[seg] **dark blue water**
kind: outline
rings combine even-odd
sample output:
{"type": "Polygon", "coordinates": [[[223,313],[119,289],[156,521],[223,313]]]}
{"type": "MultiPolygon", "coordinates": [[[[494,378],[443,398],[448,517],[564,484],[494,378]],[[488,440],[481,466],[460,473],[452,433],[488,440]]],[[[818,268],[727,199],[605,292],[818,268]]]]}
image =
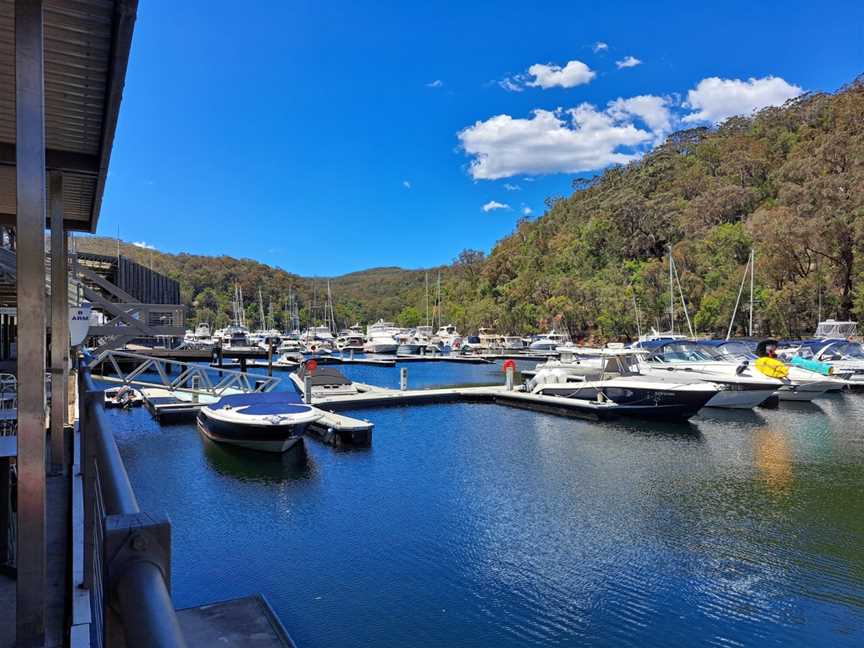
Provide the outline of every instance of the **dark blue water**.
{"type": "MultiPolygon", "coordinates": [[[[307,439],[307,458],[293,462],[216,445],[201,437],[192,425],[158,427],[144,410],[114,413],[121,450],[143,508],[170,514],[174,525],[173,596],[181,607],[263,591],[298,644],[306,648],[370,646],[667,646],[671,645],[864,646],[864,444],[864,395],[849,394],[755,413],[707,412],[688,426],[589,423],[493,405],[459,404],[362,411],[375,425],[373,448],[341,452],[307,439]]],[[[503,380],[500,366],[416,364],[408,369],[411,386],[503,380]]],[[[398,368],[349,367],[345,372],[357,379],[396,387],[398,368]]]]}

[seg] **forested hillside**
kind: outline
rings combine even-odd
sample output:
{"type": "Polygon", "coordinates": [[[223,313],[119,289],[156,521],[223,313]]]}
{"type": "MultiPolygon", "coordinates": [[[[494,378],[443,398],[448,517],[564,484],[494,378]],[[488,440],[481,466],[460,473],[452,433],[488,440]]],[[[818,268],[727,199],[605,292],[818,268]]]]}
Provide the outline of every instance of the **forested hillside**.
{"type": "MultiPolygon", "coordinates": [[[[549,198],[547,213],[535,220],[522,220],[513,234],[499,242],[488,256],[468,250],[444,270],[444,319],[454,321],[464,333],[486,324],[504,332],[533,332],[553,325],[566,326],[572,334],[607,338],[635,335],[637,308],[643,327],[668,328],[669,279],[666,256],[671,245],[691,319],[699,333],[725,333],[751,247],[756,250],[755,317],[757,333],[785,335],[808,334],[815,328],[821,298],[823,317],[864,317],[864,84],[860,80],[835,94],[808,94],[781,108],[766,109],[752,118],[732,118],[716,129],[694,129],[677,133],[637,163],[611,169],[590,180],[576,179],[572,196],[549,198]]],[[[313,282],[317,287],[319,304],[326,285],[248,260],[180,254],[169,255],[124,244],[121,252],[179,280],[191,317],[221,324],[228,318],[233,282],[241,282],[249,304],[260,287],[277,308],[291,289],[299,292],[305,316],[313,300],[313,282]]],[[[340,324],[386,317],[411,325],[425,319],[424,271],[380,268],[333,278],[331,285],[340,324]]],[[[116,253],[115,240],[82,237],[79,249],[116,253]]],[[[429,272],[430,283],[436,279],[438,268],[429,272]]]]}
{"type": "MultiPolygon", "coordinates": [[[[756,265],[755,329],[761,334],[796,335],[814,332],[821,292],[822,317],[848,318],[864,316],[864,83],[859,80],[835,94],[808,94],[781,108],[766,109],[751,119],[731,118],[715,130],[695,129],[677,133],[636,164],[611,169],[587,182],[577,178],[572,197],[549,200],[550,210],[541,218],[520,223],[515,233],[498,244],[487,259],[468,264],[447,287],[464,307],[467,323],[495,323],[501,330],[524,330],[561,321],[576,335],[596,333],[603,337],[635,335],[637,305],[643,327],[668,328],[669,282],[665,254],[671,245],[690,315],[699,333],[725,333],[751,247],[755,245],[756,265]]],[[[678,327],[683,327],[680,301],[678,327]]]]}
{"type": "MultiPolygon", "coordinates": [[[[259,324],[258,290],[261,289],[266,311],[272,302],[275,317],[282,318],[284,305],[292,291],[301,305],[301,320],[305,326],[312,316],[313,305],[317,304],[316,319],[322,316],[327,287],[327,279],[302,277],[249,259],[237,259],[229,256],[211,257],[184,253],[169,254],[121,242],[119,253],[180,281],[182,302],[189,308],[188,322],[205,321],[219,327],[229,322],[234,283],[239,283],[243,291],[248,321],[256,328],[259,324]]],[[[425,292],[426,271],[395,268],[376,268],[331,278],[330,282],[336,314],[340,326],[374,320],[380,317],[397,319],[406,326],[421,323],[425,316],[425,292]]],[[[82,251],[111,255],[117,254],[117,240],[100,237],[80,237],[75,239],[77,248],[82,251]]],[[[430,283],[437,277],[437,269],[428,272],[430,283]]]]}

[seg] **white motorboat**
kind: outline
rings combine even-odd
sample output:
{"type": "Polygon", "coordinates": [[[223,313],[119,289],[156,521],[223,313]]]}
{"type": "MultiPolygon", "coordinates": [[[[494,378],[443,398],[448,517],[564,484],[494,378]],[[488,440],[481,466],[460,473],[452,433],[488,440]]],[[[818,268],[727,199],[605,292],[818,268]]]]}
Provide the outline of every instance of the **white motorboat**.
{"type": "Polygon", "coordinates": [[[656,340],[641,343],[640,348],[645,350],[644,363],[648,368],[646,373],[659,377],[666,375],[675,381],[681,372],[721,385],[723,389],[706,405],[710,407],[745,409],[756,407],[771,398],[783,385],[781,380],[763,375],[753,366],[739,362],[724,362],[696,343],[677,340],[656,340]]]}
{"type": "Polygon", "coordinates": [[[111,388],[104,390],[104,406],[107,408],[114,408],[127,409],[143,405],[144,401],[143,394],[138,390],[126,385],[111,388]]]}
{"type": "Polygon", "coordinates": [[[693,416],[713,398],[722,388],[716,384],[687,376],[678,376],[673,380],[667,379],[661,380],[651,375],[642,374],[637,353],[632,350],[607,350],[600,353],[598,366],[578,375],[565,367],[545,366],[539,369],[525,387],[534,394],[571,399],[588,403],[603,403],[611,405],[609,409],[599,410],[595,414],[602,418],[608,418],[625,416],[670,421],[684,421],[693,416]]]}
{"type": "Polygon", "coordinates": [[[448,324],[440,327],[433,338],[432,342],[443,352],[447,353],[451,351],[459,350],[462,344],[462,337],[454,325],[448,324]]]}
{"type": "Polygon", "coordinates": [[[215,403],[204,406],[199,411],[197,422],[202,433],[213,441],[266,452],[284,452],[301,446],[303,434],[307,426],[322,416],[323,412],[303,403],[299,395],[292,392],[255,392],[225,396],[215,403]]]}
{"type": "MultiPolygon", "coordinates": [[[[776,392],[781,401],[810,401],[836,388],[837,384],[836,380],[797,367],[790,366],[786,377],[781,379],[782,385],[776,392]]],[[[736,363],[740,366],[746,362],[748,367],[752,365],[756,373],[755,362],[758,357],[748,342],[734,340],[718,340],[700,341],[699,345],[704,349],[713,353],[718,360],[736,363]]]]}
{"type": "Polygon", "coordinates": [[[547,333],[537,336],[532,340],[528,347],[531,352],[536,353],[555,353],[558,347],[568,342],[568,337],[553,330],[547,333]]]}
{"type": "Polygon", "coordinates": [[[361,393],[351,380],[346,377],[333,366],[318,366],[313,372],[309,372],[305,364],[289,376],[301,393],[305,391],[305,383],[308,376],[313,399],[323,397],[337,395],[355,395],[361,393]]]}
{"type": "Polygon", "coordinates": [[[377,354],[387,354],[396,353],[400,343],[390,334],[382,331],[372,332],[363,346],[363,350],[368,353],[377,354]]]}

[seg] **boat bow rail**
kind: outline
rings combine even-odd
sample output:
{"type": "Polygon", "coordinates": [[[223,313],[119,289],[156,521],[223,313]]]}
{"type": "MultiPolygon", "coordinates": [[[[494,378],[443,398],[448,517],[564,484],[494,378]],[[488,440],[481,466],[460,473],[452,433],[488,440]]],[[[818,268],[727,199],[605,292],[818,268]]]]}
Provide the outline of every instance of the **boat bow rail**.
{"type": "Polygon", "coordinates": [[[223,395],[235,393],[269,392],[280,382],[279,378],[224,369],[215,370],[208,366],[124,351],[105,350],[86,362],[92,372],[101,367],[101,372],[95,377],[101,380],[145,387],[161,388],[171,392],[183,392],[198,396],[207,396],[217,399],[223,395]],[[105,367],[110,367],[115,374],[106,374],[105,367]],[[218,374],[219,380],[213,380],[213,374],[218,374]]]}

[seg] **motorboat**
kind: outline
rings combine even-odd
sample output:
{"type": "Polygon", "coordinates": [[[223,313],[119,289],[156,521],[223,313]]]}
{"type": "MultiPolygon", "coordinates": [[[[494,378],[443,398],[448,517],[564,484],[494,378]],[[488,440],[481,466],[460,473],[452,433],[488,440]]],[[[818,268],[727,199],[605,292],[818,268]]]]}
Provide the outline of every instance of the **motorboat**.
{"type": "Polygon", "coordinates": [[[504,336],[502,342],[502,348],[506,351],[521,351],[525,349],[525,343],[523,339],[519,336],[504,336]]]}
{"type": "Polygon", "coordinates": [[[287,351],[280,353],[273,363],[275,366],[284,367],[295,367],[300,365],[305,359],[304,355],[296,351],[287,351]]]}
{"type": "Polygon", "coordinates": [[[461,350],[465,352],[482,352],[485,348],[480,336],[470,335],[463,339],[461,347],[461,350]]]}
{"type": "Polygon", "coordinates": [[[453,324],[440,326],[432,341],[443,353],[449,353],[450,351],[459,350],[462,344],[462,337],[453,324]]]}
{"type": "Polygon", "coordinates": [[[116,408],[127,409],[139,406],[144,403],[144,398],[142,393],[138,390],[133,388],[128,385],[123,385],[111,388],[104,390],[104,406],[107,408],[116,408]]]}
{"type": "Polygon", "coordinates": [[[366,337],[363,332],[359,324],[355,324],[347,329],[340,332],[335,342],[336,348],[341,351],[362,351],[366,341],[366,337]]]}
{"type": "Polygon", "coordinates": [[[291,380],[301,392],[305,392],[306,379],[309,378],[312,399],[336,395],[342,396],[347,395],[355,395],[361,393],[357,386],[337,369],[331,366],[318,366],[313,371],[309,371],[307,365],[303,364],[298,370],[290,375],[291,380]]]}
{"type": "Polygon", "coordinates": [[[332,351],[335,347],[335,339],[329,327],[323,326],[314,326],[306,329],[300,337],[300,342],[307,351],[314,352],[325,350],[332,351]]]}
{"type": "Polygon", "coordinates": [[[595,409],[596,414],[606,418],[626,416],[676,422],[689,419],[708,403],[722,388],[717,384],[688,376],[680,375],[671,380],[643,374],[640,368],[638,353],[632,350],[606,349],[600,353],[598,365],[592,371],[576,374],[566,368],[551,366],[539,368],[532,379],[525,386],[532,394],[571,399],[589,404],[602,403],[611,406],[604,409],[595,409]]]}
{"type": "Polygon", "coordinates": [[[809,358],[830,365],[833,377],[842,377],[848,387],[856,389],[864,388],[864,349],[860,343],[843,339],[818,339],[801,342],[796,350],[797,355],[804,358],[809,358]]]}
{"type": "Polygon", "coordinates": [[[555,353],[559,345],[563,345],[568,341],[568,337],[562,334],[557,332],[553,329],[552,331],[535,337],[528,346],[529,350],[534,353],[555,353]]]}
{"type": "Polygon", "coordinates": [[[649,375],[660,377],[666,376],[673,380],[678,380],[678,374],[682,373],[721,385],[723,389],[708,402],[707,406],[724,408],[747,409],[760,405],[773,396],[783,385],[781,380],[766,376],[749,363],[735,362],[727,362],[719,359],[697,343],[678,340],[655,340],[640,343],[639,347],[646,352],[643,357],[645,366],[649,375]]]}
{"type": "Polygon", "coordinates": [[[363,350],[368,353],[377,354],[389,354],[396,353],[399,346],[399,343],[392,334],[382,330],[375,330],[370,333],[367,340],[363,346],[363,350]]]}
{"type": "MultiPolygon", "coordinates": [[[[838,381],[794,366],[790,366],[786,376],[780,379],[782,385],[777,391],[778,398],[783,401],[810,401],[836,388],[838,381]]],[[[754,366],[756,361],[759,357],[756,353],[754,341],[733,339],[731,340],[707,340],[699,341],[700,347],[710,353],[718,360],[735,363],[739,365],[754,366]]]]}
{"type": "Polygon", "coordinates": [[[206,405],[199,410],[197,424],[202,433],[213,441],[260,451],[281,453],[301,446],[303,433],[308,425],[322,416],[323,412],[303,403],[299,395],[294,392],[256,392],[223,396],[215,403],[206,405]]]}
{"type": "Polygon", "coordinates": [[[302,348],[298,338],[290,336],[283,336],[276,352],[281,355],[287,353],[296,353],[301,352],[302,348]]]}
{"type": "Polygon", "coordinates": [[[491,351],[501,349],[503,345],[503,338],[500,334],[495,333],[493,329],[487,328],[479,328],[478,330],[479,346],[481,350],[491,351]]]}

